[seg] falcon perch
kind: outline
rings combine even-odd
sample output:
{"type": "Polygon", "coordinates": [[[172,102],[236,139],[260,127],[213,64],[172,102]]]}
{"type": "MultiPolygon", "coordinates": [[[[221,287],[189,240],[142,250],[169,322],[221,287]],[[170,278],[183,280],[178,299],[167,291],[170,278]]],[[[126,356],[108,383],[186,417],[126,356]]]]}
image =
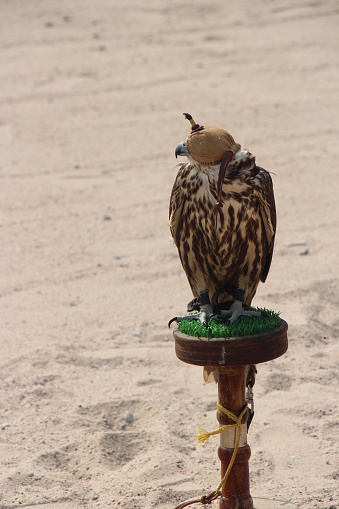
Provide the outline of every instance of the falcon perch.
{"type": "Polygon", "coordinates": [[[169,212],[171,234],[178,249],[180,259],[194,297],[188,305],[188,311],[196,310],[200,313],[175,318],[176,322],[185,319],[200,319],[206,326],[210,317],[215,315],[232,323],[241,315],[261,314],[246,309],[251,303],[260,281],[265,282],[271,265],[276,228],[276,214],[272,180],[269,173],[255,164],[255,156],[235,142],[232,136],[224,130],[213,126],[199,126],[189,114],[184,114],[191,124],[191,132],[185,141],[178,145],[175,151],[176,156],[186,156],[188,161],[181,163],[171,193],[169,212]]]}

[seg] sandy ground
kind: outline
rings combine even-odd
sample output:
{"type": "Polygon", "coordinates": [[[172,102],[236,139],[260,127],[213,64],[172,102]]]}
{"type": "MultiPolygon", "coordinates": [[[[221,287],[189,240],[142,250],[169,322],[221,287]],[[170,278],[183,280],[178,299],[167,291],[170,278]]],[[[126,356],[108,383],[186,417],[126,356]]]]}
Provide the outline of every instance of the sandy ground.
{"type": "Polygon", "coordinates": [[[265,285],[260,286],[254,304],[278,310],[289,324],[289,352],[281,358],[260,366],[255,389],[256,414],[248,438],[253,454],[250,462],[252,495],[292,500],[302,508],[338,508],[338,399],[337,343],[339,334],[338,207],[339,6],[337,0],[216,1],[58,0],[0,0],[1,39],[0,94],[1,257],[0,508],[37,507],[52,509],[105,508],[173,508],[178,502],[207,493],[218,485],[220,473],[216,438],[203,447],[193,437],[199,426],[214,430],[217,388],[203,383],[201,368],[185,365],[176,359],[172,334],[166,326],[169,318],[184,311],[191,294],[168,230],[168,202],[175,175],[174,148],[187,136],[189,127],[181,113],[188,110],[199,123],[227,128],[242,145],[256,154],[258,164],[273,172],[278,215],[278,234],[271,272],[265,285]],[[123,419],[127,411],[135,416],[132,424],[123,419]],[[307,244],[288,248],[289,243],[302,241],[307,244]]]}

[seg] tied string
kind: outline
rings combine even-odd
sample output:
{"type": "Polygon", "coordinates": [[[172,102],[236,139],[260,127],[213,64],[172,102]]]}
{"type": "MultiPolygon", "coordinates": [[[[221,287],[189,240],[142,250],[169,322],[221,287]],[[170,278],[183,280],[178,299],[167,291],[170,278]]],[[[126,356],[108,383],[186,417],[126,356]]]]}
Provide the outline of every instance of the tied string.
{"type": "Polygon", "coordinates": [[[241,422],[243,417],[247,412],[247,403],[238,417],[230,411],[225,408],[218,402],[217,405],[218,410],[225,414],[229,418],[234,421],[234,424],[224,425],[217,429],[210,432],[206,431],[199,427],[199,433],[195,435],[200,443],[208,442],[208,441],[211,436],[219,434],[225,430],[229,429],[236,428],[237,432],[235,445],[231,459],[225,474],[222,480],[219,484],[217,488],[216,493],[221,493],[222,489],[224,488],[234,463],[239,446],[241,435],[241,422]]]}
{"type": "Polygon", "coordinates": [[[214,435],[220,434],[223,430],[236,428],[237,432],[236,441],[231,460],[224,476],[217,488],[217,489],[209,494],[196,499],[184,502],[175,507],[175,509],[183,509],[190,505],[200,503],[203,505],[211,505],[213,501],[222,496],[222,490],[225,486],[227,480],[235,461],[239,446],[241,435],[241,422],[243,417],[248,411],[247,403],[244,407],[239,416],[237,416],[217,402],[217,409],[234,421],[234,424],[224,425],[215,430],[208,432],[200,427],[198,428],[199,432],[195,435],[200,443],[208,442],[209,438],[214,435]]]}
{"type": "Polygon", "coordinates": [[[213,501],[220,497],[222,493],[217,493],[214,491],[207,495],[204,495],[200,498],[184,502],[175,507],[175,509],[183,509],[188,506],[193,504],[200,503],[203,505],[211,505],[213,501]]]}

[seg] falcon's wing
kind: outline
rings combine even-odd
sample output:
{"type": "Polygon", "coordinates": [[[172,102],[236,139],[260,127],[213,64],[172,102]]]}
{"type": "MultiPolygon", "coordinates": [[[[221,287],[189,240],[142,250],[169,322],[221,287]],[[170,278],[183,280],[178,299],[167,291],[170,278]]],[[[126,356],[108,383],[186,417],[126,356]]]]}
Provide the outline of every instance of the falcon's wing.
{"type": "Polygon", "coordinates": [[[255,180],[259,184],[257,189],[260,207],[260,213],[261,215],[265,233],[267,246],[265,259],[260,279],[265,282],[270,268],[273,252],[276,229],[276,212],[272,180],[270,174],[261,167],[260,170],[255,180]]]}
{"type": "Polygon", "coordinates": [[[182,211],[184,206],[187,190],[185,181],[187,172],[185,172],[186,165],[185,163],[181,165],[173,186],[170,199],[169,214],[169,222],[171,234],[175,243],[178,248],[179,246],[180,238],[180,234],[182,230],[183,226],[183,222],[182,211]]]}

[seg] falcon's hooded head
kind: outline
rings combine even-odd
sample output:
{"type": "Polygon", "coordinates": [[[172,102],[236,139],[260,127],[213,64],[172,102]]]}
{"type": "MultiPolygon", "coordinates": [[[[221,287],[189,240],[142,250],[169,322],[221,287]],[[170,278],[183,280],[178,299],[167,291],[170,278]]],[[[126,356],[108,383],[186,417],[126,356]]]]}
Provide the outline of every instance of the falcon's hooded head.
{"type": "Polygon", "coordinates": [[[200,164],[207,166],[212,166],[220,164],[227,152],[232,152],[232,158],[241,147],[228,132],[220,128],[213,126],[201,126],[195,122],[190,114],[184,113],[185,118],[189,120],[192,127],[189,135],[185,141],[178,145],[175,152],[176,158],[178,155],[189,156],[200,164]]]}
{"type": "Polygon", "coordinates": [[[185,141],[178,145],[175,151],[175,156],[185,156],[189,157],[202,166],[214,166],[220,164],[219,181],[219,202],[220,198],[222,183],[223,182],[227,166],[241,147],[228,132],[220,128],[213,126],[201,126],[195,122],[190,114],[184,113],[185,118],[188,119],[191,125],[191,132],[185,141]]]}

